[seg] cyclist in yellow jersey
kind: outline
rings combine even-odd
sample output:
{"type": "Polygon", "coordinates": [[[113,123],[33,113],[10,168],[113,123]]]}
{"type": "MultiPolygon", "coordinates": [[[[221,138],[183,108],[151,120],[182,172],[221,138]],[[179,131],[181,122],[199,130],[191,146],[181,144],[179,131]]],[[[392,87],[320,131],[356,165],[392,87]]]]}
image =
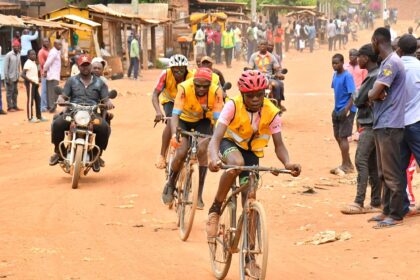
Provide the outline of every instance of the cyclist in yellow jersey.
{"type": "MultiPolygon", "coordinates": [[[[281,122],[279,114],[279,109],[266,98],[264,98],[265,90],[268,86],[268,82],[263,73],[253,70],[243,72],[238,82],[238,86],[241,94],[233,98],[226,103],[221,113],[215,130],[209,145],[209,152],[210,156],[209,169],[213,172],[218,172],[220,163],[219,152],[222,156],[222,160],[229,165],[237,165],[246,166],[259,165],[259,158],[264,156],[263,150],[267,145],[272,134],[275,147],[275,152],[278,158],[284,165],[286,169],[291,170],[293,176],[299,176],[301,171],[300,165],[290,163],[288,152],[283,142],[281,132],[281,122]]],[[[218,230],[218,225],[220,214],[221,206],[230,188],[239,174],[240,180],[240,185],[246,184],[249,172],[231,171],[223,173],[220,179],[218,190],[213,203],[209,210],[209,214],[206,229],[208,238],[216,237],[218,230]]],[[[246,266],[252,267],[256,263],[249,259],[246,266]]],[[[242,203],[244,203],[245,194],[242,194],[242,203]]],[[[258,275],[258,273],[252,273],[252,275],[258,275]]]]}
{"type": "MultiPolygon", "coordinates": [[[[153,92],[152,101],[156,113],[155,122],[159,122],[163,120],[164,116],[161,109],[160,104],[162,104],[166,117],[171,117],[174,104],[175,97],[177,93],[177,85],[188,79],[193,77],[193,72],[188,69],[188,59],[184,56],[179,54],[171,56],[169,64],[169,68],[163,71],[153,92]]],[[[170,126],[170,121],[168,120],[162,134],[162,140],[161,149],[156,166],[158,168],[163,170],[166,166],[166,162],[165,158],[169,145],[171,135],[170,126]]]]}
{"type": "MultiPolygon", "coordinates": [[[[178,91],[172,113],[171,128],[172,135],[171,144],[176,150],[174,157],[171,163],[168,180],[165,185],[162,195],[162,201],[166,204],[171,204],[173,199],[173,193],[175,188],[176,182],[182,163],[185,159],[188,151],[189,142],[187,138],[181,138],[179,143],[176,137],[176,131],[178,127],[188,131],[196,131],[205,134],[212,134],[212,119],[217,120],[222,109],[223,105],[223,93],[220,86],[211,83],[212,77],[212,73],[210,69],[204,68],[199,68],[195,73],[193,79],[190,79],[178,85],[178,91]]],[[[202,195],[207,169],[207,152],[208,140],[206,139],[200,143],[198,152],[199,172],[199,193],[198,209],[204,209],[204,204],[202,199],[202,195]]]]}

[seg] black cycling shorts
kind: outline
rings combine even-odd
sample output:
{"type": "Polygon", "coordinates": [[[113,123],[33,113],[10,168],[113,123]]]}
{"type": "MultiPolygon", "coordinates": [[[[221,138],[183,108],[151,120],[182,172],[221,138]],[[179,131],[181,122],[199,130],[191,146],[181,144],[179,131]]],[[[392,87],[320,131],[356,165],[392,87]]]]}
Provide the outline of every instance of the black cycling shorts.
{"type": "Polygon", "coordinates": [[[187,122],[183,120],[179,119],[179,122],[178,127],[179,127],[184,130],[189,131],[196,131],[201,133],[204,134],[212,135],[212,125],[210,120],[208,119],[203,119],[197,122],[187,122]]]}
{"type": "MultiPolygon", "coordinates": [[[[220,145],[220,152],[222,156],[223,161],[225,161],[230,152],[237,151],[239,151],[241,154],[244,160],[244,165],[247,166],[259,165],[259,157],[258,157],[251,151],[245,150],[240,147],[235,143],[229,139],[223,138],[220,145]]],[[[244,171],[239,174],[240,185],[244,184],[248,181],[249,171],[244,171]]]]}
{"type": "Polygon", "coordinates": [[[165,113],[166,118],[167,117],[172,117],[172,111],[174,106],[174,102],[167,102],[162,105],[165,113]]]}

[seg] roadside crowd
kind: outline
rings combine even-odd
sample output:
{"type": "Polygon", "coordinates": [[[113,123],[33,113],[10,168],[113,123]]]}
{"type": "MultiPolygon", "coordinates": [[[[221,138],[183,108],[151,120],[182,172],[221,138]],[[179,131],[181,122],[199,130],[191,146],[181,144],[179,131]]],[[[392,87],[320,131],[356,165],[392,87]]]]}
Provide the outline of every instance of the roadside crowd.
{"type": "Polygon", "coordinates": [[[354,168],[349,153],[349,138],[352,134],[353,124],[355,117],[359,135],[355,159],[357,174],[357,189],[354,202],[344,207],[341,212],[345,214],[382,213],[369,219],[370,222],[377,222],[374,228],[390,227],[401,224],[404,217],[418,214],[418,210],[415,206],[415,200],[411,187],[411,182],[416,166],[416,161],[420,163],[420,43],[410,32],[392,40],[389,28],[381,27],[374,31],[370,44],[363,45],[359,50],[353,49],[349,50],[349,63],[344,64],[344,57],[340,54],[335,54],[332,58],[332,66],[335,72],[332,81],[335,99],[335,105],[332,114],[333,131],[342,155],[342,162],[340,166],[331,170],[332,174],[341,175],[353,172],[354,168]],[[369,206],[364,205],[368,181],[372,188],[369,206]]]}

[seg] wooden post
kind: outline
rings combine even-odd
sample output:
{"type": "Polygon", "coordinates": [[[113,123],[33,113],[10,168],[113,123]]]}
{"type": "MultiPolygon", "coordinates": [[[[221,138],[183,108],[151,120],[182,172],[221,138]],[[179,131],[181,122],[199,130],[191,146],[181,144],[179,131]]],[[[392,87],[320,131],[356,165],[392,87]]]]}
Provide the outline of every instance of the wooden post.
{"type": "Polygon", "coordinates": [[[151,27],[151,61],[154,65],[156,61],[156,25],[155,25],[151,27]]]}
{"type": "Polygon", "coordinates": [[[127,37],[127,26],[128,25],[124,24],[124,38],[125,50],[126,64],[127,70],[129,67],[130,59],[129,54],[129,50],[130,46],[128,46],[127,37]]]}
{"type": "Polygon", "coordinates": [[[142,31],[143,30],[142,39],[142,43],[143,61],[142,59],[143,65],[143,69],[146,70],[148,69],[148,27],[147,25],[143,25],[142,31]]]}

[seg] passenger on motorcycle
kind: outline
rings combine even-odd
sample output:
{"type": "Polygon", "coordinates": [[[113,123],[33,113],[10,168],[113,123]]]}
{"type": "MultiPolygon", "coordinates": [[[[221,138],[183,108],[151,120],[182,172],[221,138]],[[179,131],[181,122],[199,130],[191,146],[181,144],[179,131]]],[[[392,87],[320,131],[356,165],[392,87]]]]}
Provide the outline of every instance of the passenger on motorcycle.
{"type": "MultiPolygon", "coordinates": [[[[293,176],[299,176],[301,169],[299,164],[290,163],[288,152],[283,142],[281,131],[281,121],[278,108],[264,96],[267,85],[267,80],[261,72],[253,70],[249,70],[243,72],[238,82],[238,87],[241,94],[233,98],[226,103],[221,113],[213,135],[209,144],[209,169],[213,172],[218,172],[220,162],[219,153],[221,154],[223,162],[228,165],[235,165],[246,166],[259,165],[259,158],[264,156],[263,150],[267,146],[270,136],[273,136],[276,156],[284,165],[286,169],[291,170],[293,176]]],[[[239,175],[241,186],[247,183],[249,172],[229,171],[222,174],[214,201],[210,208],[206,228],[208,238],[212,238],[217,235],[221,206],[230,188],[234,183],[237,176],[239,175]]],[[[242,203],[244,203],[245,194],[242,194],[242,203]]]]}
{"type": "MultiPolygon", "coordinates": [[[[173,200],[173,194],[175,189],[177,177],[188,152],[189,142],[187,138],[183,137],[178,141],[176,137],[176,132],[178,127],[184,130],[191,131],[196,131],[205,134],[212,134],[212,122],[217,120],[223,106],[223,93],[220,86],[211,83],[212,75],[211,69],[203,68],[199,68],[195,73],[193,79],[190,79],[178,85],[178,89],[172,114],[171,129],[172,135],[171,144],[176,150],[175,154],[170,167],[168,180],[165,185],[162,195],[162,201],[166,204],[171,204],[173,200]]],[[[202,198],[204,183],[207,171],[207,154],[208,138],[200,141],[198,154],[199,170],[199,199],[197,209],[204,209],[204,204],[202,198]]]]}
{"type": "MultiPolygon", "coordinates": [[[[153,92],[152,101],[155,111],[156,111],[155,122],[159,122],[163,120],[164,116],[160,107],[161,103],[166,117],[171,117],[175,98],[177,94],[177,85],[193,77],[193,72],[188,69],[188,60],[185,56],[177,54],[171,57],[169,63],[169,68],[163,71],[153,92]]],[[[166,162],[165,158],[167,153],[171,137],[170,122],[168,119],[166,125],[163,131],[161,149],[156,166],[158,168],[163,170],[166,166],[166,162]]]]}
{"type": "Polygon", "coordinates": [[[202,56],[204,57],[199,57],[199,61],[197,61],[197,67],[203,67],[208,68],[213,71],[212,83],[216,82],[217,83],[223,88],[225,84],[226,83],[223,75],[221,71],[215,68],[213,68],[213,61],[211,57],[207,56],[202,56]],[[217,75],[217,77],[214,76],[217,75]]]}
{"type": "MultiPolygon", "coordinates": [[[[92,70],[91,59],[88,55],[82,55],[78,58],[77,62],[80,73],[77,75],[69,78],[66,82],[62,94],[57,98],[57,103],[62,103],[68,101],[72,103],[88,105],[96,105],[103,102],[109,110],[115,107],[114,106],[108,97],[108,88],[102,80],[91,73],[92,70]]],[[[49,162],[51,166],[56,165],[58,162],[63,160],[59,151],[59,146],[65,136],[65,131],[68,131],[71,123],[64,119],[64,114],[60,113],[54,117],[52,124],[52,131],[51,138],[54,145],[54,155],[52,155],[49,162]]],[[[99,120],[98,124],[94,124],[93,131],[96,135],[95,142],[101,150],[101,152],[106,149],[109,137],[109,124],[98,115],[97,118],[99,120]]],[[[95,172],[99,172],[100,168],[100,158],[93,164],[92,168],[95,172]]]]}
{"type": "Polygon", "coordinates": [[[282,81],[280,81],[284,79],[284,75],[281,72],[281,66],[273,54],[270,53],[267,48],[268,44],[266,40],[262,40],[259,44],[259,51],[252,54],[250,58],[249,63],[248,69],[261,71],[265,75],[269,82],[269,86],[272,90],[273,96],[277,101],[283,112],[286,109],[281,107],[281,101],[285,99],[284,96],[284,85],[282,81]]]}

